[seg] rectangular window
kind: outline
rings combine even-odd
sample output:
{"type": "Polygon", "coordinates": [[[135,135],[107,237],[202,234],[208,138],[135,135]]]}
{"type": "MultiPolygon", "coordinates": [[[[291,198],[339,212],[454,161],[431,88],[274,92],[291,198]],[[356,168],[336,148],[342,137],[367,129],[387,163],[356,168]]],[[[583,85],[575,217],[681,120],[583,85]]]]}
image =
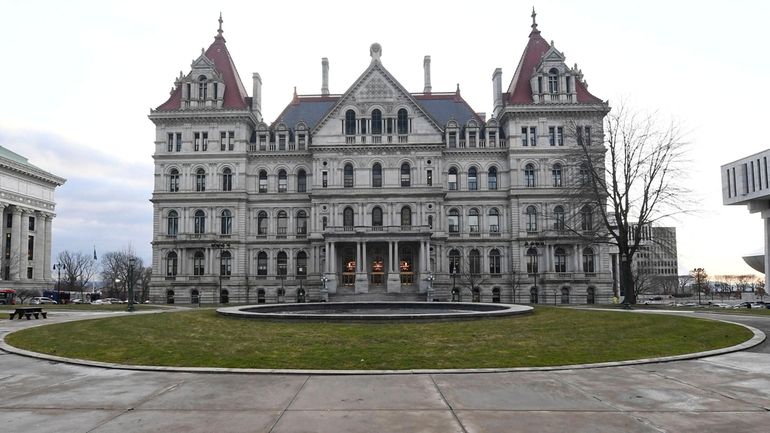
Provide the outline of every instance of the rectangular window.
{"type": "Polygon", "coordinates": [[[490,131],[488,135],[489,135],[489,146],[492,147],[496,147],[496,132],[494,132],[490,131]]]}
{"type": "Polygon", "coordinates": [[[550,146],[555,146],[556,144],[556,128],[551,126],[550,128],[549,126],[549,142],[550,146]]]}
{"type": "Polygon", "coordinates": [[[730,170],[728,169],[726,175],[728,185],[728,198],[731,198],[732,196],[732,190],[730,174],[730,170]]]}
{"type": "Polygon", "coordinates": [[[327,171],[323,171],[322,174],[322,186],[323,188],[327,188],[328,184],[328,173],[327,171]]]}
{"type": "Polygon", "coordinates": [[[305,148],[306,142],[305,144],[306,137],[304,134],[300,134],[299,136],[298,134],[298,150],[304,150],[305,148]]]}
{"type": "Polygon", "coordinates": [[[29,231],[35,231],[35,217],[30,216],[29,218],[28,227],[29,231]]]}
{"type": "Polygon", "coordinates": [[[6,233],[5,242],[5,250],[4,248],[5,254],[5,259],[10,259],[11,253],[11,233],[6,233]]]}
{"type": "Polygon", "coordinates": [[[526,127],[522,127],[521,130],[521,142],[522,146],[528,146],[528,128],[526,127]]]}
{"type": "Polygon", "coordinates": [[[432,170],[427,170],[426,179],[427,177],[427,184],[428,186],[432,186],[433,185],[433,181],[432,170]]]}
{"type": "Polygon", "coordinates": [[[477,140],[476,142],[477,134],[475,131],[471,131],[468,133],[469,147],[475,148],[477,145],[477,140]]]}
{"type": "Polygon", "coordinates": [[[585,126],[585,137],[586,145],[589,146],[592,144],[591,131],[591,127],[589,126],[585,126]]]}
{"type": "Polygon", "coordinates": [[[182,133],[176,133],[175,136],[175,150],[178,152],[180,152],[182,147],[182,133]]]}
{"type": "Polygon", "coordinates": [[[208,132],[202,132],[201,144],[202,150],[203,151],[207,151],[208,141],[208,132]]]}
{"type": "Polygon", "coordinates": [[[285,151],[286,149],[286,137],[284,134],[280,134],[279,137],[278,150],[285,151]]]}
{"type": "Polygon", "coordinates": [[[259,138],[259,149],[260,151],[264,151],[266,150],[267,142],[267,136],[265,135],[260,135],[259,138]]]}
{"type": "Polygon", "coordinates": [[[28,255],[27,259],[30,261],[34,260],[34,244],[35,244],[34,240],[35,240],[34,236],[28,236],[28,255]]]}
{"type": "Polygon", "coordinates": [[[222,131],[220,134],[220,150],[223,151],[234,151],[234,131],[222,131]]]}
{"type": "Polygon", "coordinates": [[[755,178],[754,161],[751,161],[750,167],[751,169],[751,182],[752,192],[755,192],[756,190],[755,178]]]}
{"type": "Polygon", "coordinates": [[[457,133],[455,132],[449,132],[448,136],[449,138],[449,142],[448,144],[450,148],[456,148],[457,146],[457,133]]]}
{"type": "Polygon", "coordinates": [[[167,136],[167,150],[168,152],[172,152],[174,147],[174,134],[172,133],[168,133],[167,136]]]}
{"type": "Polygon", "coordinates": [[[201,137],[201,133],[199,132],[195,132],[194,135],[194,151],[200,151],[201,137]]]}
{"type": "Polygon", "coordinates": [[[559,146],[563,146],[564,145],[564,141],[563,136],[564,138],[564,132],[563,127],[557,127],[556,136],[557,145],[559,146]]]}
{"type": "Polygon", "coordinates": [[[531,146],[534,147],[537,145],[537,136],[536,127],[530,127],[529,130],[529,141],[531,146]]]}
{"type": "Polygon", "coordinates": [[[32,279],[33,277],[33,269],[32,267],[28,267],[27,270],[27,279],[32,279]]]}

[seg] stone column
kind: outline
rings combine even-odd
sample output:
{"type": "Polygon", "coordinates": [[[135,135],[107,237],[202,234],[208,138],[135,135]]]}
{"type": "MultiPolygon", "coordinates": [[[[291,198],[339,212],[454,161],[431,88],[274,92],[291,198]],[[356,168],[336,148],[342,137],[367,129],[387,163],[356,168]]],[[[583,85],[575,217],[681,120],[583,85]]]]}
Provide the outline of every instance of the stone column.
{"type": "MultiPolygon", "coordinates": [[[[6,218],[6,214],[5,212],[8,204],[4,203],[0,203],[0,256],[4,261],[6,251],[5,250],[5,239],[4,234],[6,218]]],[[[0,269],[0,279],[3,279],[4,275],[2,275],[2,269],[0,269]]]]}
{"type": "Polygon", "coordinates": [[[45,239],[46,235],[45,228],[45,216],[41,213],[36,213],[35,220],[35,237],[33,257],[34,261],[33,270],[33,279],[39,281],[43,280],[45,244],[45,239]]]}
{"type": "Polygon", "coordinates": [[[765,273],[765,288],[767,291],[768,283],[768,273],[770,273],[770,218],[765,218],[764,221],[765,243],[764,265],[765,273]]]}
{"type": "Polygon", "coordinates": [[[9,265],[10,269],[10,279],[18,281],[21,277],[19,271],[22,262],[21,251],[21,217],[22,211],[16,205],[13,210],[12,218],[11,239],[11,253],[9,265]]]}

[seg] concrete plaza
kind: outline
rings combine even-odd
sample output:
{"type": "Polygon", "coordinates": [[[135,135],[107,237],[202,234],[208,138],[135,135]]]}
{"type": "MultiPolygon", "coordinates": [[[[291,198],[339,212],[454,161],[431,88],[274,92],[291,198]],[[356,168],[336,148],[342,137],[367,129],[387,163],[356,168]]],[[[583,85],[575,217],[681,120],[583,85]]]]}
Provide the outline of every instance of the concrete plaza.
{"type": "MultiPolygon", "coordinates": [[[[78,366],[0,353],[0,432],[346,432],[594,432],[770,432],[770,344],[765,342],[747,351],[694,360],[631,366],[543,372],[340,376],[328,375],[265,375],[143,372],[78,366]]],[[[717,316],[770,332],[770,316],[717,316]]],[[[2,321],[0,333],[5,334],[35,321],[2,321]]],[[[52,313],[52,320],[71,320],[85,313],[52,313]]]]}

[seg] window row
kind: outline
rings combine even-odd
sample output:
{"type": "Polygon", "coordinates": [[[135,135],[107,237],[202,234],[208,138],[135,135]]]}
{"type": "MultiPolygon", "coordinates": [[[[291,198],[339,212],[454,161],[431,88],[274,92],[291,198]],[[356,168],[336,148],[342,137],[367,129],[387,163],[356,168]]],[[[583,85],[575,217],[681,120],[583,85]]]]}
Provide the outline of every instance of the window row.
{"type": "Polygon", "coordinates": [[[381,110],[377,109],[372,110],[370,117],[358,117],[355,111],[350,109],[345,112],[345,118],[342,125],[342,131],[346,136],[365,135],[373,135],[392,134],[405,135],[409,133],[411,126],[411,122],[407,110],[403,108],[398,110],[395,118],[383,117],[381,110]]]}
{"type": "MultiPolygon", "coordinates": [[[[195,276],[201,276],[206,275],[206,259],[204,250],[198,250],[193,253],[192,262],[192,274],[195,276]]],[[[227,250],[222,250],[219,255],[219,275],[228,276],[232,275],[233,261],[232,253],[227,250]]],[[[178,275],[179,269],[179,257],[176,251],[172,251],[166,254],[166,276],[174,277],[178,275]]],[[[308,268],[307,263],[308,260],[307,253],[303,251],[299,251],[295,257],[295,276],[301,278],[307,276],[307,272],[308,268]]],[[[287,271],[288,257],[286,252],[281,251],[276,255],[275,262],[277,275],[282,276],[287,275],[287,271]]],[[[257,258],[257,276],[268,276],[268,254],[263,251],[258,253],[257,258]]]]}
{"type": "MultiPolygon", "coordinates": [[[[475,167],[470,167],[467,172],[467,177],[466,182],[467,190],[479,190],[479,173],[475,167]]],[[[487,190],[498,190],[498,173],[496,167],[489,167],[487,174],[487,190]]],[[[458,190],[458,169],[455,167],[450,167],[447,176],[447,186],[448,190],[453,191],[458,190]]]]}
{"type": "MultiPolygon", "coordinates": [[[[550,183],[546,186],[561,187],[565,186],[565,171],[566,171],[561,163],[556,163],[551,168],[550,183]]],[[[534,164],[529,163],[525,165],[523,184],[526,187],[536,187],[538,184],[537,170],[534,164]]],[[[591,178],[591,174],[590,170],[586,164],[580,166],[578,173],[578,182],[581,184],[587,184],[591,178]]]]}
{"type": "MultiPolygon", "coordinates": [[[[580,210],[578,224],[568,224],[565,217],[566,213],[563,206],[558,205],[554,207],[552,215],[553,223],[552,229],[560,231],[569,230],[591,231],[594,230],[594,217],[592,208],[587,205],[583,206],[580,210]]],[[[538,231],[538,211],[535,206],[531,205],[525,209],[525,228],[527,232],[534,232],[538,231]]]]}
{"type": "MultiPolygon", "coordinates": [[[[567,272],[567,251],[562,247],[555,247],[553,255],[553,272],[562,273],[567,272]]],[[[540,254],[537,248],[532,247],[527,250],[526,255],[526,269],[528,274],[536,274],[540,272],[539,260],[540,254]]],[[[585,247],[582,251],[582,271],[586,273],[594,273],[596,268],[596,258],[594,250],[589,247],[585,247]]]]}
{"type": "MultiPolygon", "coordinates": [[[[468,254],[467,262],[463,262],[463,257],[460,251],[456,249],[452,249],[449,253],[448,258],[448,269],[450,274],[455,275],[459,274],[464,275],[480,275],[482,272],[482,255],[478,249],[471,249],[468,254]]],[[[497,249],[491,249],[488,254],[487,258],[488,270],[489,274],[494,275],[498,275],[502,274],[501,261],[501,252],[497,249]]]]}
{"type": "MultiPolygon", "coordinates": [[[[205,192],[207,188],[207,174],[204,168],[198,168],[193,175],[193,189],[197,192],[205,192]]],[[[232,191],[233,187],[233,171],[227,167],[222,170],[219,176],[220,180],[220,187],[221,191],[232,191]]],[[[178,169],[174,168],[169,171],[168,178],[168,192],[180,192],[180,174],[178,169]]]]}
{"type": "MultiPolygon", "coordinates": [[[[525,147],[536,147],[539,143],[539,136],[536,126],[522,126],[520,135],[521,145],[525,147]]],[[[564,138],[565,131],[563,126],[549,126],[547,138],[549,146],[563,146],[565,141],[564,138]]],[[[590,146],[592,143],[591,126],[577,126],[574,131],[575,135],[575,143],[580,146],[590,146]]]]}
{"type": "MultiPolygon", "coordinates": [[[[451,234],[457,234],[461,232],[461,215],[459,209],[453,208],[448,211],[447,220],[448,232],[451,234]]],[[[500,214],[497,208],[492,208],[488,211],[487,218],[488,233],[498,233],[501,231],[500,224],[500,214]]],[[[480,233],[481,219],[479,210],[475,208],[471,208],[468,212],[468,231],[471,233],[480,233]]]]}
{"type": "MultiPolygon", "coordinates": [[[[193,151],[207,151],[209,143],[209,132],[205,131],[193,132],[193,151]]],[[[182,133],[176,132],[171,132],[167,134],[167,152],[182,152],[182,133]]],[[[233,151],[235,143],[235,131],[220,131],[220,151],[233,151]]]]}

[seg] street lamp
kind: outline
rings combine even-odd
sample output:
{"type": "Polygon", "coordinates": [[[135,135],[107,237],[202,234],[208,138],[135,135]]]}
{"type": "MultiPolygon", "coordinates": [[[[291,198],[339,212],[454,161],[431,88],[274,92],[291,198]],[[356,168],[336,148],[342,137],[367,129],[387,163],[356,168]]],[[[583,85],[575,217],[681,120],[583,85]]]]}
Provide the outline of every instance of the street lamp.
{"type": "Polygon", "coordinates": [[[328,292],[327,287],[326,285],[329,280],[325,275],[321,277],[322,287],[322,292],[321,290],[322,301],[324,302],[328,302],[328,292]]]}
{"type": "Polygon", "coordinates": [[[305,276],[305,271],[306,271],[304,266],[301,265],[297,267],[298,274],[296,278],[299,279],[300,287],[297,296],[299,302],[299,297],[301,293],[303,301],[303,303],[305,298],[303,284],[303,280],[305,276]]]}
{"type": "Polygon", "coordinates": [[[427,295],[427,299],[426,297],[427,302],[433,302],[433,287],[432,285],[435,278],[431,271],[429,272],[427,277],[425,278],[428,282],[427,295]]]}
{"type": "MultiPolygon", "coordinates": [[[[231,247],[229,243],[215,242],[210,244],[212,248],[218,249],[219,253],[220,268],[219,270],[218,281],[219,299],[221,302],[222,288],[223,261],[222,253],[223,249],[231,247]]],[[[215,294],[214,304],[218,303],[215,294]]]]}
{"type": "Polygon", "coordinates": [[[512,288],[512,303],[516,304],[516,283],[517,285],[516,278],[516,271],[512,270],[511,286],[512,288]]]}
{"type": "Polygon", "coordinates": [[[555,288],[553,289],[554,301],[554,306],[558,305],[557,304],[557,289],[555,288]]]}
{"type": "Polygon", "coordinates": [[[58,296],[58,301],[61,305],[62,301],[61,294],[61,271],[62,269],[66,270],[66,265],[60,262],[58,263],[53,265],[53,270],[57,270],[58,272],[57,288],[58,296]]]}
{"type": "Polygon", "coordinates": [[[132,255],[129,259],[128,279],[128,305],[127,312],[134,312],[134,268],[136,260],[132,255]]]}

